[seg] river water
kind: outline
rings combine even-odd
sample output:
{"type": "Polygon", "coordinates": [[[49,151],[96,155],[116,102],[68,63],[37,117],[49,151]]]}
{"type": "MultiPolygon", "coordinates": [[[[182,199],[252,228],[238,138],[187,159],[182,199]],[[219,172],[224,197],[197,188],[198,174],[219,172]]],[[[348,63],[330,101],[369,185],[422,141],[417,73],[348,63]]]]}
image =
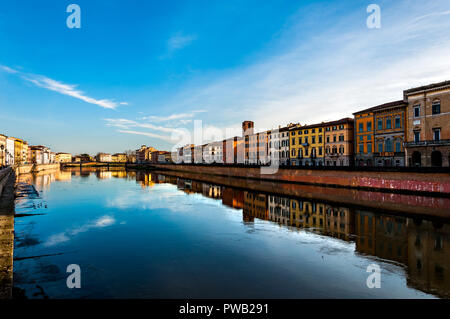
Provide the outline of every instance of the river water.
{"type": "Polygon", "coordinates": [[[322,202],[315,199],[245,189],[253,182],[242,181],[242,187],[236,188],[204,182],[200,175],[197,180],[184,178],[171,174],[80,169],[22,176],[19,181],[24,194],[17,199],[14,226],[14,250],[9,253],[14,257],[12,278],[14,298],[390,298],[448,298],[450,294],[450,225],[447,220],[422,218],[349,205],[322,202]],[[69,289],[66,283],[67,265],[78,264],[81,271],[81,289],[69,289]],[[380,271],[379,277],[371,277],[370,283],[380,282],[380,288],[368,288],[367,278],[375,273],[367,272],[378,267],[380,271]]]}

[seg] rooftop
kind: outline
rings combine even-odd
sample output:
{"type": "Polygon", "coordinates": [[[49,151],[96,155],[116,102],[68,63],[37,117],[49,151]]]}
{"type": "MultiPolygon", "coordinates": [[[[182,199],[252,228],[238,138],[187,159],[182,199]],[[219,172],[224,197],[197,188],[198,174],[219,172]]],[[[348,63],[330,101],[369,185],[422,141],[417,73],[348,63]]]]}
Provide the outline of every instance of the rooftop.
{"type": "Polygon", "coordinates": [[[354,115],[368,112],[372,112],[389,108],[399,106],[405,106],[408,104],[402,100],[397,100],[399,101],[395,101],[387,103],[365,109],[354,113],[352,114],[354,115]]]}

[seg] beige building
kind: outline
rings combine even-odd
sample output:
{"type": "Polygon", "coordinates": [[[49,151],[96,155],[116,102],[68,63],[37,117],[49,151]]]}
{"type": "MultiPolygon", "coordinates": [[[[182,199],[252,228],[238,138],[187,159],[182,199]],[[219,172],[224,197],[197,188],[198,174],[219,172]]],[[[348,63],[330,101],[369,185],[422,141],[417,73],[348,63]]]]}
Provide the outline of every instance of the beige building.
{"type": "Polygon", "coordinates": [[[111,154],[103,153],[98,153],[96,156],[97,163],[98,162],[112,162],[112,158],[111,154]]]}
{"type": "Polygon", "coordinates": [[[450,161],[450,81],[446,81],[425,86],[415,88],[404,91],[404,100],[407,104],[406,119],[407,123],[406,128],[406,141],[405,145],[406,161],[406,166],[418,166],[449,167],[450,161]]]}
{"type": "Polygon", "coordinates": [[[112,162],[116,162],[123,163],[127,162],[127,155],[124,153],[116,153],[111,156],[112,162]]]}
{"type": "Polygon", "coordinates": [[[55,157],[55,162],[58,163],[67,163],[72,162],[72,155],[70,153],[66,153],[60,152],[61,153],[57,153],[55,157]]]}

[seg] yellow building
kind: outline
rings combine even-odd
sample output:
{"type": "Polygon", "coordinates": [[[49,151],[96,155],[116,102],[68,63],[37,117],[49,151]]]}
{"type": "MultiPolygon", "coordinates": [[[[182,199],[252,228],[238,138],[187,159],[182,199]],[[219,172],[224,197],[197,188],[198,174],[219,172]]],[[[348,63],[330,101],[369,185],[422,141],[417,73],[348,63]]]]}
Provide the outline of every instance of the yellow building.
{"type": "Polygon", "coordinates": [[[324,122],[319,124],[309,125],[306,126],[296,125],[289,127],[290,145],[290,161],[291,165],[304,166],[320,166],[324,165],[324,122]]]}
{"type": "Polygon", "coordinates": [[[21,165],[25,163],[23,156],[23,150],[22,152],[23,146],[23,140],[18,138],[13,138],[14,140],[14,163],[17,165],[21,165]]]}
{"type": "Polygon", "coordinates": [[[65,153],[59,152],[61,153],[57,153],[55,157],[55,162],[58,163],[67,163],[72,162],[72,155],[69,153],[65,153]]]}
{"type": "Polygon", "coordinates": [[[123,163],[127,162],[127,155],[124,153],[116,153],[111,156],[112,162],[116,162],[123,163]]]}

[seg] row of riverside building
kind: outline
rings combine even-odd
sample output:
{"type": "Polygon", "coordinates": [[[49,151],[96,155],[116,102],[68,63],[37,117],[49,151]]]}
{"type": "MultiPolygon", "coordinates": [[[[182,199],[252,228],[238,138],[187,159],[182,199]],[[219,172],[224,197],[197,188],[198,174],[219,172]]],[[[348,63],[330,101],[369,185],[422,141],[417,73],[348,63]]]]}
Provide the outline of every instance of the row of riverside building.
{"type": "Polygon", "coordinates": [[[272,164],[296,166],[371,166],[394,167],[408,166],[421,167],[450,167],[450,81],[446,81],[410,89],[404,91],[402,100],[387,103],[369,108],[353,113],[354,117],[310,125],[293,124],[262,132],[254,132],[254,122],[245,120],[242,124],[242,135],[231,138],[202,145],[189,144],[172,152],[172,160],[177,163],[216,163],[262,165],[272,164]]]}
{"type": "Polygon", "coordinates": [[[33,146],[28,144],[27,142],[20,138],[5,136],[7,135],[0,134],[0,167],[7,166],[17,166],[29,164],[49,164],[57,162],[61,154],[52,152],[49,147],[39,145],[33,146]]]}

